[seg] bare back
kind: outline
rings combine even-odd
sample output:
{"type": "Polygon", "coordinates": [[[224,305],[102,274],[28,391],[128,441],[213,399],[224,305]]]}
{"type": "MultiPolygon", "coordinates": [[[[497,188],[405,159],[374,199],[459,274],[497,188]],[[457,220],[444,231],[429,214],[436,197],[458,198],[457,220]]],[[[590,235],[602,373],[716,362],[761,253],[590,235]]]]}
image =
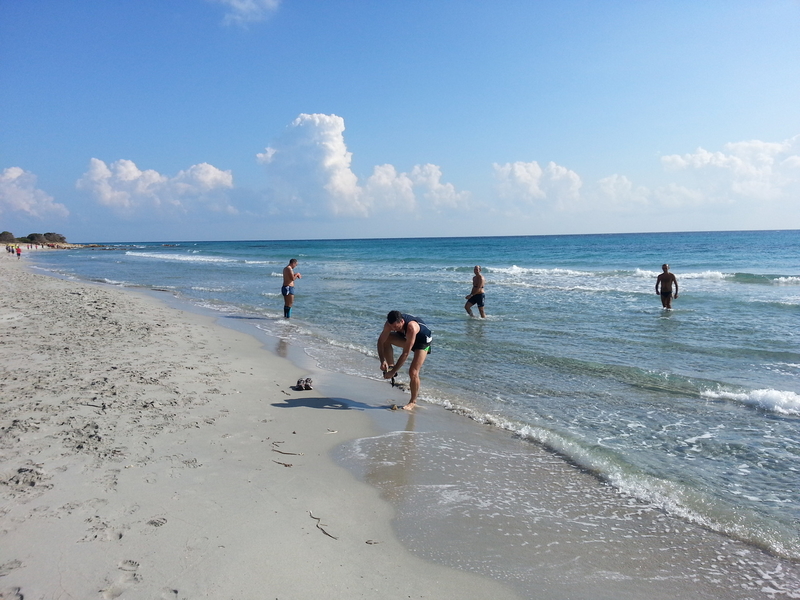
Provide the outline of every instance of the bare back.
{"type": "Polygon", "coordinates": [[[485,277],[480,273],[476,273],[473,278],[472,285],[471,295],[481,294],[484,293],[485,277]]]}

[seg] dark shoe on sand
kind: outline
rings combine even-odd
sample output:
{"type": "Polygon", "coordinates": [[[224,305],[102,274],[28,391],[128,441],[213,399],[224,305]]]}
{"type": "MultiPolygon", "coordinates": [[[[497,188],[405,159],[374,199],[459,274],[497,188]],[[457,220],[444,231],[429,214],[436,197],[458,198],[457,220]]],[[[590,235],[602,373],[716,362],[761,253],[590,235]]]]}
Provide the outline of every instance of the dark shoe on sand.
{"type": "Polygon", "coordinates": [[[311,390],[313,389],[312,384],[312,379],[310,378],[306,378],[303,383],[303,389],[306,390],[311,390]]]}

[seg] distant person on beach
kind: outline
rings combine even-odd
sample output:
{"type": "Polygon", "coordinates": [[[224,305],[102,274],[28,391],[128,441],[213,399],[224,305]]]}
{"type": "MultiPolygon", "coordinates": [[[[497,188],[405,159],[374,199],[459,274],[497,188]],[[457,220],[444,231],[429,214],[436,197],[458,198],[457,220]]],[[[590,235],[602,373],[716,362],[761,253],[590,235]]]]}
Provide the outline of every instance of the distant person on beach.
{"type": "Polygon", "coordinates": [[[18,260],[21,256],[21,253],[22,251],[20,247],[18,246],[17,245],[16,252],[18,260]]]}
{"type": "Polygon", "coordinates": [[[420,318],[394,310],[388,313],[386,321],[377,343],[378,356],[384,379],[392,379],[396,375],[413,350],[413,358],[409,369],[411,400],[403,407],[406,411],[413,409],[416,405],[417,396],[420,388],[420,371],[427,356],[431,351],[432,332],[420,318]],[[393,346],[399,347],[403,350],[395,363],[394,359],[394,351],[393,346]]]}
{"type": "Polygon", "coordinates": [[[669,272],[669,264],[662,264],[662,273],[657,278],[655,286],[655,292],[660,295],[663,308],[671,310],[671,299],[678,299],[678,282],[676,277],[673,273],[669,272]],[[673,283],[674,285],[674,295],[673,292],[673,283]]]}
{"type": "Polygon", "coordinates": [[[283,285],[281,289],[281,292],[284,298],[284,317],[288,319],[291,315],[292,306],[293,306],[295,280],[301,278],[301,273],[294,273],[294,269],[298,263],[298,259],[292,258],[287,266],[283,270],[283,285]]]}
{"type": "Polygon", "coordinates": [[[474,276],[472,282],[472,288],[470,294],[465,297],[467,301],[465,305],[465,309],[469,316],[473,318],[472,307],[473,305],[477,305],[481,318],[486,318],[484,307],[485,297],[484,291],[485,279],[481,272],[481,267],[477,265],[474,268],[474,276]]]}

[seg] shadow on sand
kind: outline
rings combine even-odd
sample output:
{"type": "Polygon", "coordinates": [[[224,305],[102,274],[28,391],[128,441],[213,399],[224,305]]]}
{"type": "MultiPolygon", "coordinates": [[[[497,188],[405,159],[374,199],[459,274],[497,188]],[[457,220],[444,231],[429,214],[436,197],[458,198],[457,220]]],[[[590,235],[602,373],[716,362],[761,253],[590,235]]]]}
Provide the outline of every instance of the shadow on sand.
{"type": "Polygon", "coordinates": [[[379,409],[384,410],[392,407],[390,404],[377,406],[366,404],[348,399],[338,398],[314,397],[292,397],[284,400],[283,402],[273,403],[272,406],[283,408],[298,408],[302,407],[318,409],[348,410],[353,409],[363,410],[370,409],[379,409]]]}

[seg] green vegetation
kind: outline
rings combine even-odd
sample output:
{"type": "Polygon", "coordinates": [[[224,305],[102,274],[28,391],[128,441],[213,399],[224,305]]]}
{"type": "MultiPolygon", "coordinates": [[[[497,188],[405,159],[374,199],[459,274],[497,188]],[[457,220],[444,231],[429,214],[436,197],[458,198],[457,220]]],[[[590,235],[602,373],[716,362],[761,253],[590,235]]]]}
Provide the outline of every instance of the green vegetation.
{"type": "Polygon", "coordinates": [[[6,244],[10,243],[41,244],[54,244],[67,243],[66,237],[61,234],[51,232],[42,234],[40,233],[31,233],[24,237],[16,238],[10,231],[4,231],[0,233],[0,243],[6,244]]]}

